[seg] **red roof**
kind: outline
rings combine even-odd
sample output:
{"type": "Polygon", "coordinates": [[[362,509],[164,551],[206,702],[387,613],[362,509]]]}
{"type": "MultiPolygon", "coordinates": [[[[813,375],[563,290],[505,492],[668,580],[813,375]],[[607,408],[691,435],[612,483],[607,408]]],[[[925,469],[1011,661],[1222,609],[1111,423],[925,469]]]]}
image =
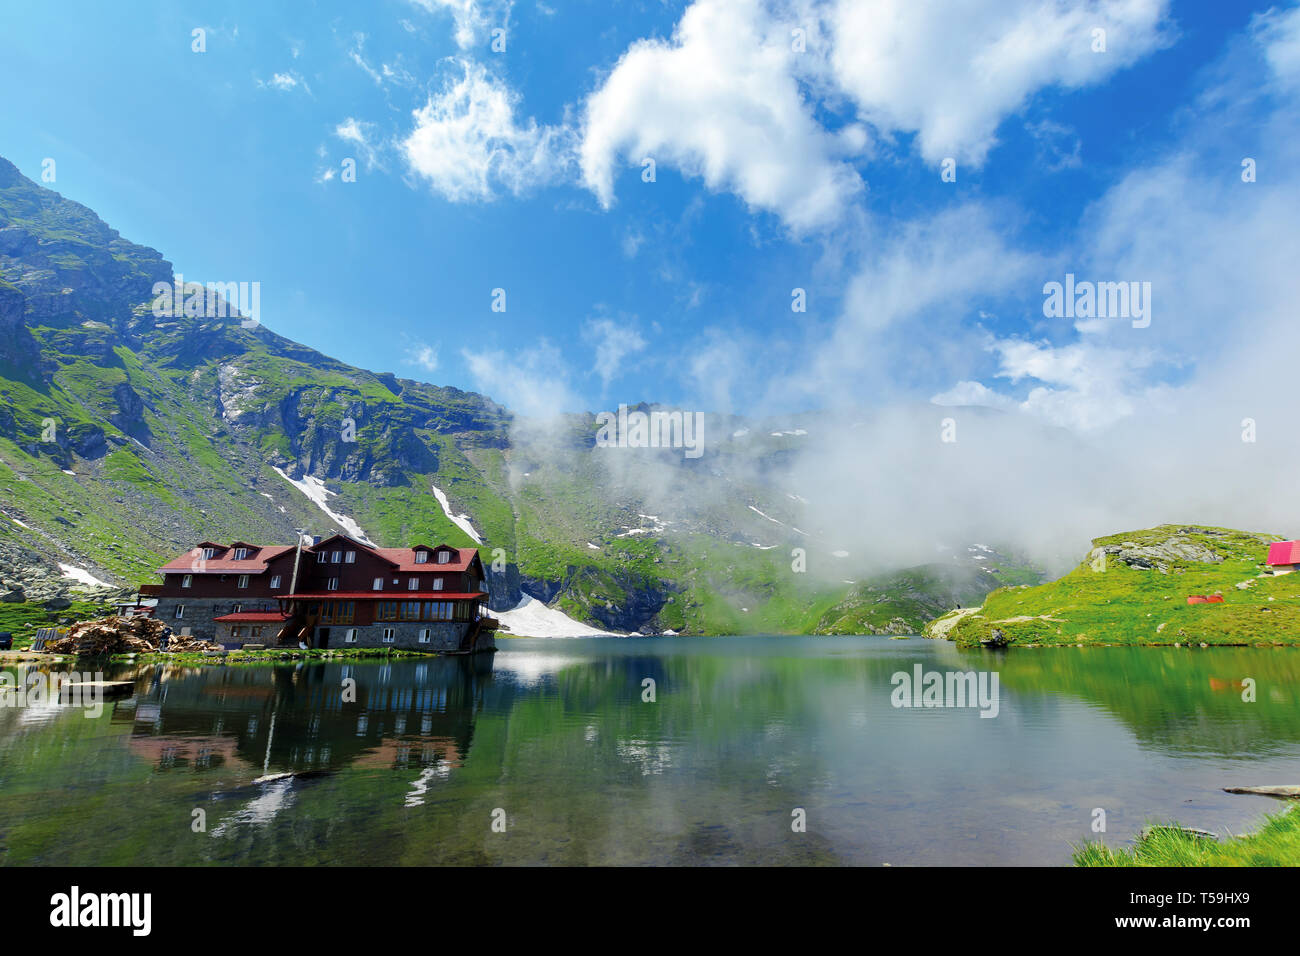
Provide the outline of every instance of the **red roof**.
{"type": "Polygon", "coordinates": [[[288,619],[288,615],[280,612],[268,611],[254,611],[250,612],[236,612],[213,618],[218,622],[264,622],[281,623],[288,619]]]}
{"type": "MultiPolygon", "coordinates": [[[[442,545],[431,547],[422,545],[412,548],[379,548],[366,545],[344,535],[335,535],[303,550],[305,555],[315,555],[346,547],[373,553],[393,564],[395,572],[418,572],[431,571],[462,572],[467,570],[478,554],[477,548],[456,548],[442,545]],[[436,550],[448,550],[452,555],[446,563],[437,564],[436,550]],[[422,563],[416,563],[416,550],[429,552],[428,558],[422,563]]],[[[201,560],[188,551],[159,568],[162,573],[188,573],[192,574],[237,573],[259,574],[265,571],[269,561],[293,549],[295,545],[257,547],[239,541],[234,544],[250,548],[253,552],[248,559],[240,561],[221,555],[233,555],[233,548],[210,542],[203,542],[197,548],[216,547],[218,556],[201,560]]]]}
{"type": "MultiPolygon", "coordinates": [[[[436,555],[431,553],[424,563],[417,563],[415,559],[416,548],[373,548],[375,552],[398,565],[398,570],[404,572],[439,571],[465,571],[478,553],[476,548],[446,548],[452,555],[446,563],[440,564],[436,563],[436,555]]],[[[422,548],[420,550],[432,551],[434,549],[422,548]]]]}
{"type": "Polygon", "coordinates": [[[465,600],[487,597],[485,592],[468,592],[424,591],[420,592],[408,591],[368,591],[354,592],[328,591],[324,592],[298,593],[278,596],[280,600],[300,599],[319,600],[465,600]]]}
{"type": "Polygon", "coordinates": [[[1271,566],[1300,564],[1300,541],[1293,540],[1289,541],[1277,542],[1270,544],[1266,563],[1271,566]]]}
{"type": "Polygon", "coordinates": [[[265,546],[245,560],[217,557],[202,559],[188,552],[162,566],[159,571],[163,573],[202,574],[225,573],[236,573],[259,574],[265,571],[270,560],[292,549],[293,545],[287,546],[265,546]]]}

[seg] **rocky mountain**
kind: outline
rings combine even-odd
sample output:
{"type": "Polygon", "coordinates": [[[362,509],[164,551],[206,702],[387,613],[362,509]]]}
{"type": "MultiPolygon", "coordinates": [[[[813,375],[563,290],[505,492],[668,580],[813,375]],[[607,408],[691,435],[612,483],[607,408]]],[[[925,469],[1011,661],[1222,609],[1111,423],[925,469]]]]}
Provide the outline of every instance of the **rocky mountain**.
{"type": "Polygon", "coordinates": [[[798,421],[758,422],[709,415],[708,434],[728,436],[698,459],[674,450],[597,448],[598,420],[589,413],[544,423],[521,420],[486,396],[361,369],[309,349],[226,307],[223,294],[189,285],[178,295],[155,296],[156,283],[174,284],[173,267],[156,251],[128,242],[86,208],[32,182],[0,158],[0,590],[12,603],[32,592],[36,578],[61,582],[57,601],[79,585],[69,572],[124,587],[150,582],[156,565],[203,539],[290,542],[298,527],[323,536],[339,530],[386,546],[431,541],[481,546],[492,577],[493,607],[509,608],[525,593],[592,625],[622,632],[721,633],[910,628],[998,581],[968,555],[960,583],[947,574],[875,578],[861,586],[792,571],[792,548],[820,548],[816,531],[800,531],[800,498],[781,486],[782,465],[805,432],[798,421]],[[875,599],[898,591],[899,605],[887,608],[875,599]]]}

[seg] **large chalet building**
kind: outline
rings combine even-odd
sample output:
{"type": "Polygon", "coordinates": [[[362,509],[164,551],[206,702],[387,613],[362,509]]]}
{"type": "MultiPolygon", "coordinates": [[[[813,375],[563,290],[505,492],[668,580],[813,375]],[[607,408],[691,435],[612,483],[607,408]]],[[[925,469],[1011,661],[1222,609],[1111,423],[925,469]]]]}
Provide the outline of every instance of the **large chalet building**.
{"type": "Polygon", "coordinates": [[[247,644],[324,648],[380,647],[460,653],[493,650],[496,620],[486,615],[487,577],[477,550],[443,545],[406,548],[376,548],[340,534],[308,545],[266,546],[237,541],[229,545],[206,541],[158,569],[164,583],[140,588],[140,595],[158,600],[152,614],[174,631],[237,648],[247,644]]]}

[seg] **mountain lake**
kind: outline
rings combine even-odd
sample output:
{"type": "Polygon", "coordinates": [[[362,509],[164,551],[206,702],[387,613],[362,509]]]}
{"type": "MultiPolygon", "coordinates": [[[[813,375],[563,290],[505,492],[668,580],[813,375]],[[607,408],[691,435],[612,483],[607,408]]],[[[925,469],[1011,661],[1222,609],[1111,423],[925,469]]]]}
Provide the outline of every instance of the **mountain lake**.
{"type": "Polygon", "coordinates": [[[1293,649],[1091,648],[968,650],[916,637],[756,637],[501,639],[498,653],[472,657],[215,666],[109,665],[102,676],[134,684],[99,712],[48,700],[0,706],[0,863],[11,865],[300,865],[343,864],[438,865],[1069,865],[1072,845],[1096,838],[1124,846],[1148,823],[1174,821],[1223,834],[1247,832],[1285,805],[1265,797],[1224,794],[1223,787],[1300,783],[1300,653],[1293,649]],[[997,673],[997,710],[973,706],[901,707],[898,686],[917,673],[997,673]]]}

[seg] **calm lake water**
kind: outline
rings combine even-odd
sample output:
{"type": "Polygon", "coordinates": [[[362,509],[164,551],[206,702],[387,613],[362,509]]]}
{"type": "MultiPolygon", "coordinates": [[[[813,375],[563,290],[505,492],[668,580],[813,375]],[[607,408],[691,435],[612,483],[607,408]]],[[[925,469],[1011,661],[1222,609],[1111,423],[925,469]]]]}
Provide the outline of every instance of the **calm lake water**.
{"type": "Polygon", "coordinates": [[[244,667],[122,666],[110,675],[135,681],[134,697],[107,703],[100,717],[57,705],[0,708],[0,864],[207,864],[1068,864],[1071,844],[1090,838],[1094,807],[1106,810],[1106,842],[1122,845],[1149,821],[1173,819],[1217,832],[1244,832],[1284,805],[1265,798],[1224,794],[1223,786],[1300,783],[1300,653],[1294,650],[1113,648],[970,651],[923,639],[746,637],[641,639],[503,640],[497,655],[398,662],[244,667]],[[892,675],[923,669],[999,672],[999,712],[990,720],[971,708],[903,709],[891,705],[892,675]],[[795,808],[806,811],[807,832],[791,832],[795,808]],[[1255,681],[1255,703],[1242,701],[1241,681],[1255,681]],[[348,677],[356,681],[355,703],[341,698],[348,677]],[[287,771],[326,773],[256,782],[287,771]],[[655,702],[642,701],[645,679],[654,680],[655,702]],[[505,833],[491,829],[497,811],[504,811],[505,833]]]}

